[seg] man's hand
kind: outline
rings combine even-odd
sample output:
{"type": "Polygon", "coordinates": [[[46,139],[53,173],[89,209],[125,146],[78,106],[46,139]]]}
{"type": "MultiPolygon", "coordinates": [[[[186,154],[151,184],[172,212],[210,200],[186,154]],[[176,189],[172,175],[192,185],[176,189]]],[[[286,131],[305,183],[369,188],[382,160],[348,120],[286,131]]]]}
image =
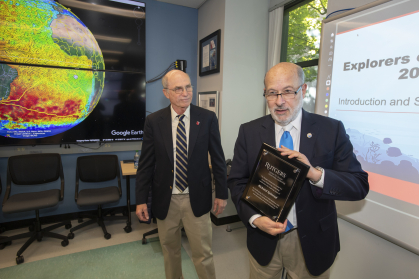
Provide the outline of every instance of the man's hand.
{"type": "Polygon", "coordinates": [[[223,200],[221,199],[215,198],[214,202],[213,211],[216,216],[222,213],[227,204],[227,200],[223,200]]]}
{"type": "Polygon", "coordinates": [[[137,216],[140,220],[145,222],[149,220],[148,210],[147,209],[147,205],[145,204],[138,204],[136,208],[136,214],[137,216]]]}
{"type": "Polygon", "coordinates": [[[312,181],[319,181],[322,175],[322,172],[313,167],[305,155],[297,151],[291,150],[283,146],[280,147],[282,148],[277,148],[281,153],[282,156],[288,156],[288,158],[295,158],[310,167],[307,177],[309,179],[312,181]]]}
{"type": "Polygon", "coordinates": [[[254,225],[261,230],[273,236],[275,236],[281,233],[285,232],[285,231],[287,224],[287,219],[283,224],[281,223],[272,221],[271,219],[265,216],[262,216],[257,218],[253,221],[253,225],[254,225]]]}

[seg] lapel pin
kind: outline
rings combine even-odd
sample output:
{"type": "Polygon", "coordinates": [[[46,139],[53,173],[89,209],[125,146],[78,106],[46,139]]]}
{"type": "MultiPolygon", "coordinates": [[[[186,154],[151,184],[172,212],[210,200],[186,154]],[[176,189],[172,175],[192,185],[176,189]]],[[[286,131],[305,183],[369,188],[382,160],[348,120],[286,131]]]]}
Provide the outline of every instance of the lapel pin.
{"type": "Polygon", "coordinates": [[[307,136],[308,138],[312,138],[312,134],[310,133],[308,133],[307,136]]]}
{"type": "Polygon", "coordinates": [[[198,121],[197,120],[196,125],[199,125],[201,123],[198,121]]]}

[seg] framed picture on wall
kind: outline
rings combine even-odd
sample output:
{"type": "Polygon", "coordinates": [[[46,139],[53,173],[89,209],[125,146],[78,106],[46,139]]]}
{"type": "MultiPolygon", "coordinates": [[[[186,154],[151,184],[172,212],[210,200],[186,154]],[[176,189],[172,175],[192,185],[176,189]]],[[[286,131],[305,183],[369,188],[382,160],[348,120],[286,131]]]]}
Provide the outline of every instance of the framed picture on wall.
{"type": "Polygon", "coordinates": [[[219,92],[217,91],[210,91],[208,92],[198,92],[198,106],[209,110],[215,112],[215,113],[218,119],[219,109],[219,92]]]}
{"type": "Polygon", "coordinates": [[[213,33],[204,38],[200,40],[199,47],[199,76],[203,76],[211,74],[220,72],[220,50],[221,32],[221,28],[213,33]]]}

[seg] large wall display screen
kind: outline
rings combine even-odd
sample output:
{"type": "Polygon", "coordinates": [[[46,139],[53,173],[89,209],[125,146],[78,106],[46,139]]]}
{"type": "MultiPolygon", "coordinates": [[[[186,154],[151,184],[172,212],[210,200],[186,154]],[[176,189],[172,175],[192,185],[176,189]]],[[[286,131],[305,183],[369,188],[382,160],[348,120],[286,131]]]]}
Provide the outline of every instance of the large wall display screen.
{"type": "Polygon", "coordinates": [[[320,64],[318,82],[316,112],[342,121],[354,147],[354,151],[363,168],[369,174],[370,192],[364,201],[356,202],[338,202],[338,213],[365,226],[414,252],[419,253],[419,168],[419,96],[418,89],[419,79],[419,37],[416,29],[419,24],[419,1],[413,0],[380,1],[373,6],[334,20],[333,18],[324,22],[322,32],[320,64]]]}
{"type": "Polygon", "coordinates": [[[71,9],[72,12],[78,16],[89,29],[95,38],[102,53],[106,70],[112,70],[145,72],[145,9],[144,4],[130,0],[94,0],[86,1],[64,0],[58,0],[59,3],[71,9]]]}
{"type": "Polygon", "coordinates": [[[2,88],[6,98],[0,103],[0,117],[1,121],[0,138],[0,144],[24,144],[29,145],[55,143],[78,143],[102,141],[100,142],[135,140],[141,140],[144,122],[145,100],[144,75],[137,73],[115,72],[101,72],[95,71],[15,65],[0,64],[0,75],[4,79],[14,80],[7,88],[2,88]]]}
{"type": "Polygon", "coordinates": [[[142,132],[145,116],[145,3],[129,0],[104,1],[100,0],[88,1],[64,0],[55,1],[45,0],[0,0],[0,145],[15,144],[23,145],[92,142],[97,141],[142,140],[142,132]]]}

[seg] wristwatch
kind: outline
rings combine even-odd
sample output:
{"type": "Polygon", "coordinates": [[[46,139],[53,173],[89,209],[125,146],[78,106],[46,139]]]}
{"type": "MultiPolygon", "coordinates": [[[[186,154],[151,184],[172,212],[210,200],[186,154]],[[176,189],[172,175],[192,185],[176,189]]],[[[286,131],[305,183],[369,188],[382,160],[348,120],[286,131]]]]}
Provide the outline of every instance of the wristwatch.
{"type": "Polygon", "coordinates": [[[311,180],[309,181],[313,184],[317,184],[321,179],[323,175],[324,171],[325,170],[321,167],[317,166],[314,168],[322,172],[321,176],[320,177],[317,181],[313,181],[311,180]]]}

